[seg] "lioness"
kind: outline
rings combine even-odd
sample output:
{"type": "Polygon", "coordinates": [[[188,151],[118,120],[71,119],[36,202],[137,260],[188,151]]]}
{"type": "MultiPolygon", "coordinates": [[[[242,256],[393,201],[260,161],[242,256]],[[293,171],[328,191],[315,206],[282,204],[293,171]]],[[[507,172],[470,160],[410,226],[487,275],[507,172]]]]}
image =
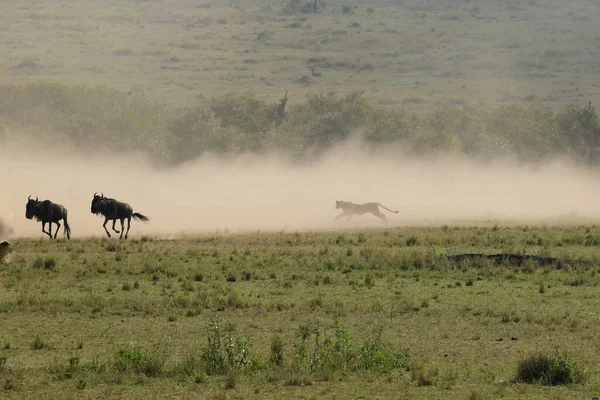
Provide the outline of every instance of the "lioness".
{"type": "Polygon", "coordinates": [[[379,203],[375,202],[360,204],[355,204],[351,202],[343,201],[336,201],[336,209],[342,209],[343,212],[335,218],[335,221],[344,216],[347,216],[347,221],[349,221],[353,215],[362,215],[368,213],[370,213],[384,221],[387,221],[386,216],[380,212],[379,207],[381,207],[389,211],[394,213],[398,213],[398,211],[391,210],[384,206],[379,203]]]}

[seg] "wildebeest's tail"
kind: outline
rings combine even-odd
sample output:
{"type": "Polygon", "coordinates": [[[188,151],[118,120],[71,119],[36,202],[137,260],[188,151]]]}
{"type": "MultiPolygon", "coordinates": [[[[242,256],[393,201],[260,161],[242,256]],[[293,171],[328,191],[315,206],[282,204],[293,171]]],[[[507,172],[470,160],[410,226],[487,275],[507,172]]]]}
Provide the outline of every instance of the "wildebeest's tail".
{"type": "Polygon", "coordinates": [[[140,213],[133,213],[132,215],[135,220],[139,220],[144,222],[148,222],[150,220],[149,217],[146,216],[140,213]]]}
{"type": "Polygon", "coordinates": [[[398,211],[395,211],[388,208],[379,203],[377,203],[378,205],[387,210],[394,213],[398,213],[398,211]]]}
{"type": "Polygon", "coordinates": [[[67,236],[67,239],[70,239],[71,235],[71,230],[67,220],[67,215],[65,210],[64,221],[64,231],[67,236]]]}

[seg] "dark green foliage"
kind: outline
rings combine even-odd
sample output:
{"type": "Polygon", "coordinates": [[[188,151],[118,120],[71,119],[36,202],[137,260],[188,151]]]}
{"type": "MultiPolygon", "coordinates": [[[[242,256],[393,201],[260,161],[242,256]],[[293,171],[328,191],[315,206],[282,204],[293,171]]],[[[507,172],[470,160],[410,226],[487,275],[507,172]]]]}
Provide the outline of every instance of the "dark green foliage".
{"type": "MultiPolygon", "coordinates": [[[[540,161],[553,156],[567,157],[579,162],[594,163],[600,161],[600,118],[592,104],[584,106],[570,105],[558,113],[538,107],[508,105],[490,109],[464,106],[444,106],[422,116],[405,110],[375,105],[359,91],[340,96],[332,94],[309,94],[305,101],[286,107],[287,95],[278,103],[264,102],[251,93],[229,94],[209,99],[201,97],[193,104],[180,108],[153,102],[140,90],[124,92],[104,87],[71,86],[44,82],[22,86],[0,85],[0,123],[11,129],[6,130],[5,137],[17,132],[21,136],[30,135],[40,145],[54,144],[82,149],[103,149],[113,152],[129,153],[133,149],[142,151],[158,164],[176,164],[193,159],[207,152],[231,155],[249,152],[260,153],[275,149],[301,159],[316,156],[357,134],[369,146],[397,144],[409,153],[420,155],[434,153],[454,154],[483,159],[507,157],[523,161],[540,161]]],[[[109,245],[107,251],[115,251],[117,245],[109,245]]],[[[322,60],[315,58],[317,64],[326,66],[322,60]]],[[[313,3],[293,1],[289,4],[313,3]]]]}
{"type": "Polygon", "coordinates": [[[325,373],[348,370],[352,371],[365,370],[388,372],[395,369],[407,367],[408,358],[405,354],[394,352],[383,345],[381,341],[381,330],[374,336],[368,337],[358,349],[353,346],[350,334],[335,319],[331,327],[323,328],[316,326],[300,326],[296,334],[297,340],[294,344],[295,354],[293,367],[302,372],[319,373],[325,373]]]}
{"type": "Polygon", "coordinates": [[[600,160],[600,154],[598,149],[600,149],[600,117],[593,106],[590,101],[586,106],[572,105],[568,106],[556,116],[557,123],[560,130],[568,143],[570,148],[586,161],[597,164],[600,160]]]}
{"type": "Polygon", "coordinates": [[[537,353],[531,354],[519,362],[515,379],[516,382],[537,383],[545,385],[560,385],[574,383],[579,383],[583,380],[583,376],[576,361],[570,353],[566,352],[562,352],[557,348],[554,354],[537,353]]]}
{"type": "Polygon", "coordinates": [[[222,332],[218,321],[211,321],[210,325],[207,329],[207,345],[200,350],[200,357],[204,365],[206,374],[211,375],[223,374],[232,369],[243,371],[249,367],[252,363],[251,345],[247,339],[242,337],[234,337],[230,332],[226,334],[222,332]]]}

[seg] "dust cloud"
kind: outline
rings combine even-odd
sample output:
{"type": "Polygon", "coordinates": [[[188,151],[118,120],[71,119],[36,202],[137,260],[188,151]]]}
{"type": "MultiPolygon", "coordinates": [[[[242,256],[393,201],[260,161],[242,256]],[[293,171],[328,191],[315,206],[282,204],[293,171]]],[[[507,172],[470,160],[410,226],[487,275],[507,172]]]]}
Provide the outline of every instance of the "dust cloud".
{"type": "Polygon", "coordinates": [[[63,204],[67,209],[74,238],[85,236],[104,237],[103,218],[90,213],[90,203],[95,191],[131,204],[134,210],[151,217],[149,224],[133,221],[130,236],[149,235],[173,236],[206,232],[291,231],[322,230],[383,225],[372,215],[357,216],[350,222],[332,220],[340,213],[335,208],[335,199],[356,202],[379,202],[389,208],[399,210],[397,215],[386,212],[390,225],[437,225],[467,221],[547,220],[581,218],[600,219],[600,189],[598,173],[558,161],[532,166],[521,166],[508,162],[481,163],[440,158],[417,158],[404,156],[400,149],[368,151],[350,141],[331,151],[319,161],[302,166],[294,165],[281,156],[241,156],[234,159],[215,156],[205,156],[187,164],[167,169],[154,168],[139,155],[121,156],[56,149],[33,149],[20,146],[4,146],[0,152],[0,162],[3,167],[2,196],[0,200],[0,217],[14,229],[16,237],[41,237],[41,224],[25,219],[25,205],[28,194],[63,204]]]}

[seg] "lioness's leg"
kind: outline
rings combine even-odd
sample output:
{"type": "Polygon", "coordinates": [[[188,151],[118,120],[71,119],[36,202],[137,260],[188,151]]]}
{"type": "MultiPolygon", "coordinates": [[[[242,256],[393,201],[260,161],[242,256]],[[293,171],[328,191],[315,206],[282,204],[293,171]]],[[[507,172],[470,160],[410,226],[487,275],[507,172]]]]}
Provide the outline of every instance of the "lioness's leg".
{"type": "Polygon", "coordinates": [[[381,219],[385,222],[387,222],[387,219],[385,215],[379,211],[375,211],[377,212],[372,212],[373,215],[381,219]]]}
{"type": "Polygon", "coordinates": [[[335,218],[334,221],[336,221],[340,218],[348,214],[345,213],[347,212],[343,212],[335,218]]]}

